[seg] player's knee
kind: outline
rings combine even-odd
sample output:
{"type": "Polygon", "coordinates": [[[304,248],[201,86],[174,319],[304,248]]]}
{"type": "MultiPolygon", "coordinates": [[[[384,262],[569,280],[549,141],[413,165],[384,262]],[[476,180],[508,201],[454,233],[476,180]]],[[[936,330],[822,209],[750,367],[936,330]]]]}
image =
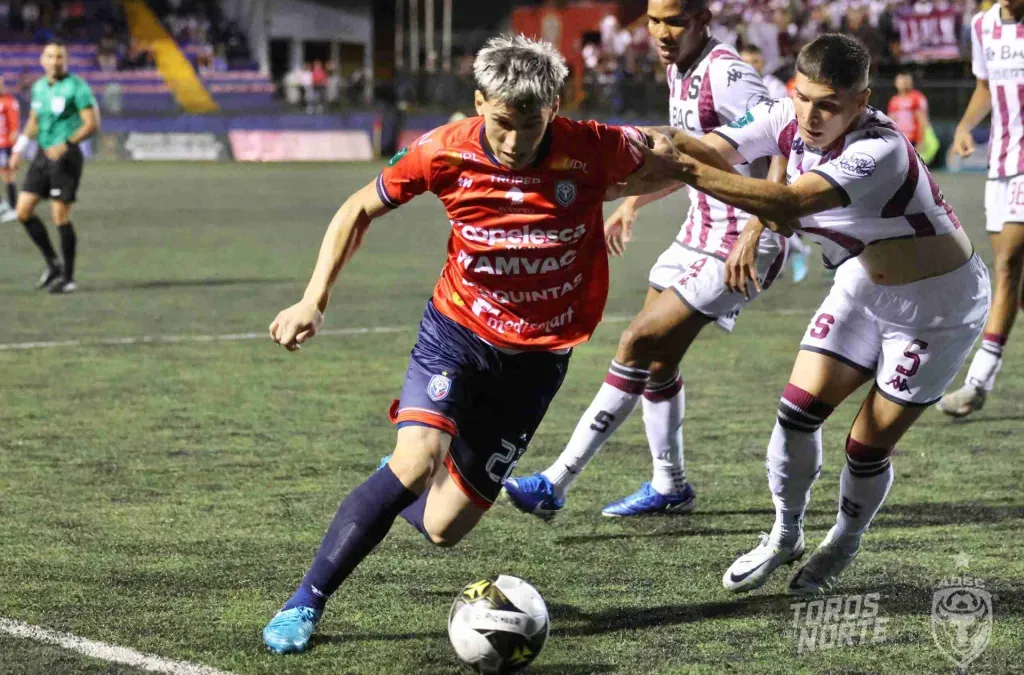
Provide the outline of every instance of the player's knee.
{"type": "Polygon", "coordinates": [[[428,527],[427,532],[430,542],[434,545],[440,548],[451,548],[457,545],[464,537],[464,533],[456,532],[448,528],[436,531],[428,527]]]}
{"type": "Polygon", "coordinates": [[[780,401],[777,413],[777,422],[785,430],[807,433],[814,433],[821,427],[834,410],[834,406],[828,404],[809,392],[792,384],[787,384],[780,401]]]}
{"type": "MultiPolygon", "coordinates": [[[[434,473],[443,460],[445,449],[439,433],[401,433],[395,450],[389,461],[389,467],[404,485],[415,491],[420,492],[425,489],[434,473]]],[[[400,431],[421,430],[425,432],[438,431],[424,427],[410,427],[400,431]]]]}
{"type": "Polygon", "coordinates": [[[26,204],[19,202],[16,207],[16,216],[19,221],[23,223],[29,220],[33,214],[33,209],[26,204]]]}
{"type": "Polygon", "coordinates": [[[617,360],[624,365],[632,367],[647,367],[656,356],[658,342],[656,334],[651,330],[651,326],[639,315],[622,333],[620,337],[617,360]]]}
{"type": "Polygon", "coordinates": [[[1020,247],[1013,250],[1003,251],[997,252],[994,257],[994,273],[996,277],[1005,280],[1012,280],[1019,279],[1024,271],[1024,247],[1020,247]]]}

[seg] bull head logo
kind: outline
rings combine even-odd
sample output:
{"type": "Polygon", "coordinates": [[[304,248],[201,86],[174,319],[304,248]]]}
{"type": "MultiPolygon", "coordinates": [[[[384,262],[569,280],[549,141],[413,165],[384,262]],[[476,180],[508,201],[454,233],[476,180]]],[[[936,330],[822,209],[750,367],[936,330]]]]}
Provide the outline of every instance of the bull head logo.
{"type": "Polygon", "coordinates": [[[991,593],[980,588],[968,586],[950,586],[941,588],[933,594],[932,623],[932,631],[936,644],[942,653],[963,671],[984,652],[991,636],[993,619],[991,593]]]}

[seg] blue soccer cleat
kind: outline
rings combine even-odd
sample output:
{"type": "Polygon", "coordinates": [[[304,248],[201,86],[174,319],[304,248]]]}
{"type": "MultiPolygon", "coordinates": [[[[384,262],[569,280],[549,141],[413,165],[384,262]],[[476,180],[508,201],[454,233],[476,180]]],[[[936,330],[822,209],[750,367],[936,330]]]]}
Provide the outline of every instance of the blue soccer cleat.
{"type": "Polygon", "coordinates": [[[691,512],[695,506],[695,494],[691,485],[687,483],[683,492],[678,495],[664,495],[656,491],[649,482],[645,482],[638,491],[620,500],[607,505],[602,511],[602,515],[608,517],[627,517],[658,514],[683,514],[691,512]]]}
{"type": "Polygon", "coordinates": [[[794,283],[799,283],[805,279],[808,273],[808,267],[807,256],[800,252],[793,252],[790,258],[792,267],[794,283]]]}
{"type": "Polygon", "coordinates": [[[511,503],[522,512],[534,515],[546,521],[553,519],[563,507],[566,499],[555,497],[553,485],[548,478],[538,472],[528,476],[517,478],[511,478],[505,482],[504,489],[511,503]]]}
{"type": "Polygon", "coordinates": [[[320,611],[310,607],[301,606],[278,612],[263,630],[263,639],[266,646],[272,651],[278,654],[297,653],[305,651],[309,640],[321,615],[320,611]]]}

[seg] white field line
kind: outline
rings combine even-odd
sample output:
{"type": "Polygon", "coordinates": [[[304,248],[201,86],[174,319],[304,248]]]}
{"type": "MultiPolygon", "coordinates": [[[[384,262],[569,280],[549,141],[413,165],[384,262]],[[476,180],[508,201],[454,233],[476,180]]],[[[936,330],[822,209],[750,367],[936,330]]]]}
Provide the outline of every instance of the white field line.
{"type": "Polygon", "coordinates": [[[152,672],[173,675],[232,675],[226,671],[181,661],[175,661],[121,647],[79,637],[71,634],[56,632],[16,621],[0,618],[0,632],[12,636],[56,645],[68,650],[74,651],[89,657],[113,663],[124,664],[152,672]]]}
{"type": "MultiPolygon", "coordinates": [[[[237,333],[180,335],[168,334],[95,339],[19,342],[21,343],[0,343],[0,352],[71,347],[93,347],[126,346],[145,344],[177,344],[269,340],[269,333],[266,331],[237,333]]],[[[320,330],[317,336],[354,336],[380,334],[391,334],[415,330],[418,324],[410,324],[402,326],[377,326],[320,330]]],[[[784,316],[791,315],[811,315],[813,308],[808,309],[783,309],[771,310],[766,313],[784,316]]],[[[602,323],[628,323],[633,316],[621,315],[614,315],[603,318],[602,323]]]]}

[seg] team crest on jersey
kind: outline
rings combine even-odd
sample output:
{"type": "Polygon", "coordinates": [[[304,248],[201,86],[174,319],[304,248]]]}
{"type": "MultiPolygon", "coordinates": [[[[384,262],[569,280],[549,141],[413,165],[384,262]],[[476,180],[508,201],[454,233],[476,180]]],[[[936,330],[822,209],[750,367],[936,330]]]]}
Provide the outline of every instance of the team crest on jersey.
{"type": "Polygon", "coordinates": [[[52,113],[60,115],[65,109],[66,105],[66,99],[62,97],[53,97],[50,102],[51,104],[51,109],[52,113]]]}
{"type": "Polygon", "coordinates": [[[452,386],[452,381],[444,374],[432,376],[427,385],[427,393],[431,400],[436,402],[447,398],[452,386]]]}
{"type": "Polygon", "coordinates": [[[577,188],[575,182],[571,180],[562,180],[557,182],[555,190],[555,196],[557,201],[561,206],[566,207],[570,206],[575,201],[577,194],[577,188]]]}

